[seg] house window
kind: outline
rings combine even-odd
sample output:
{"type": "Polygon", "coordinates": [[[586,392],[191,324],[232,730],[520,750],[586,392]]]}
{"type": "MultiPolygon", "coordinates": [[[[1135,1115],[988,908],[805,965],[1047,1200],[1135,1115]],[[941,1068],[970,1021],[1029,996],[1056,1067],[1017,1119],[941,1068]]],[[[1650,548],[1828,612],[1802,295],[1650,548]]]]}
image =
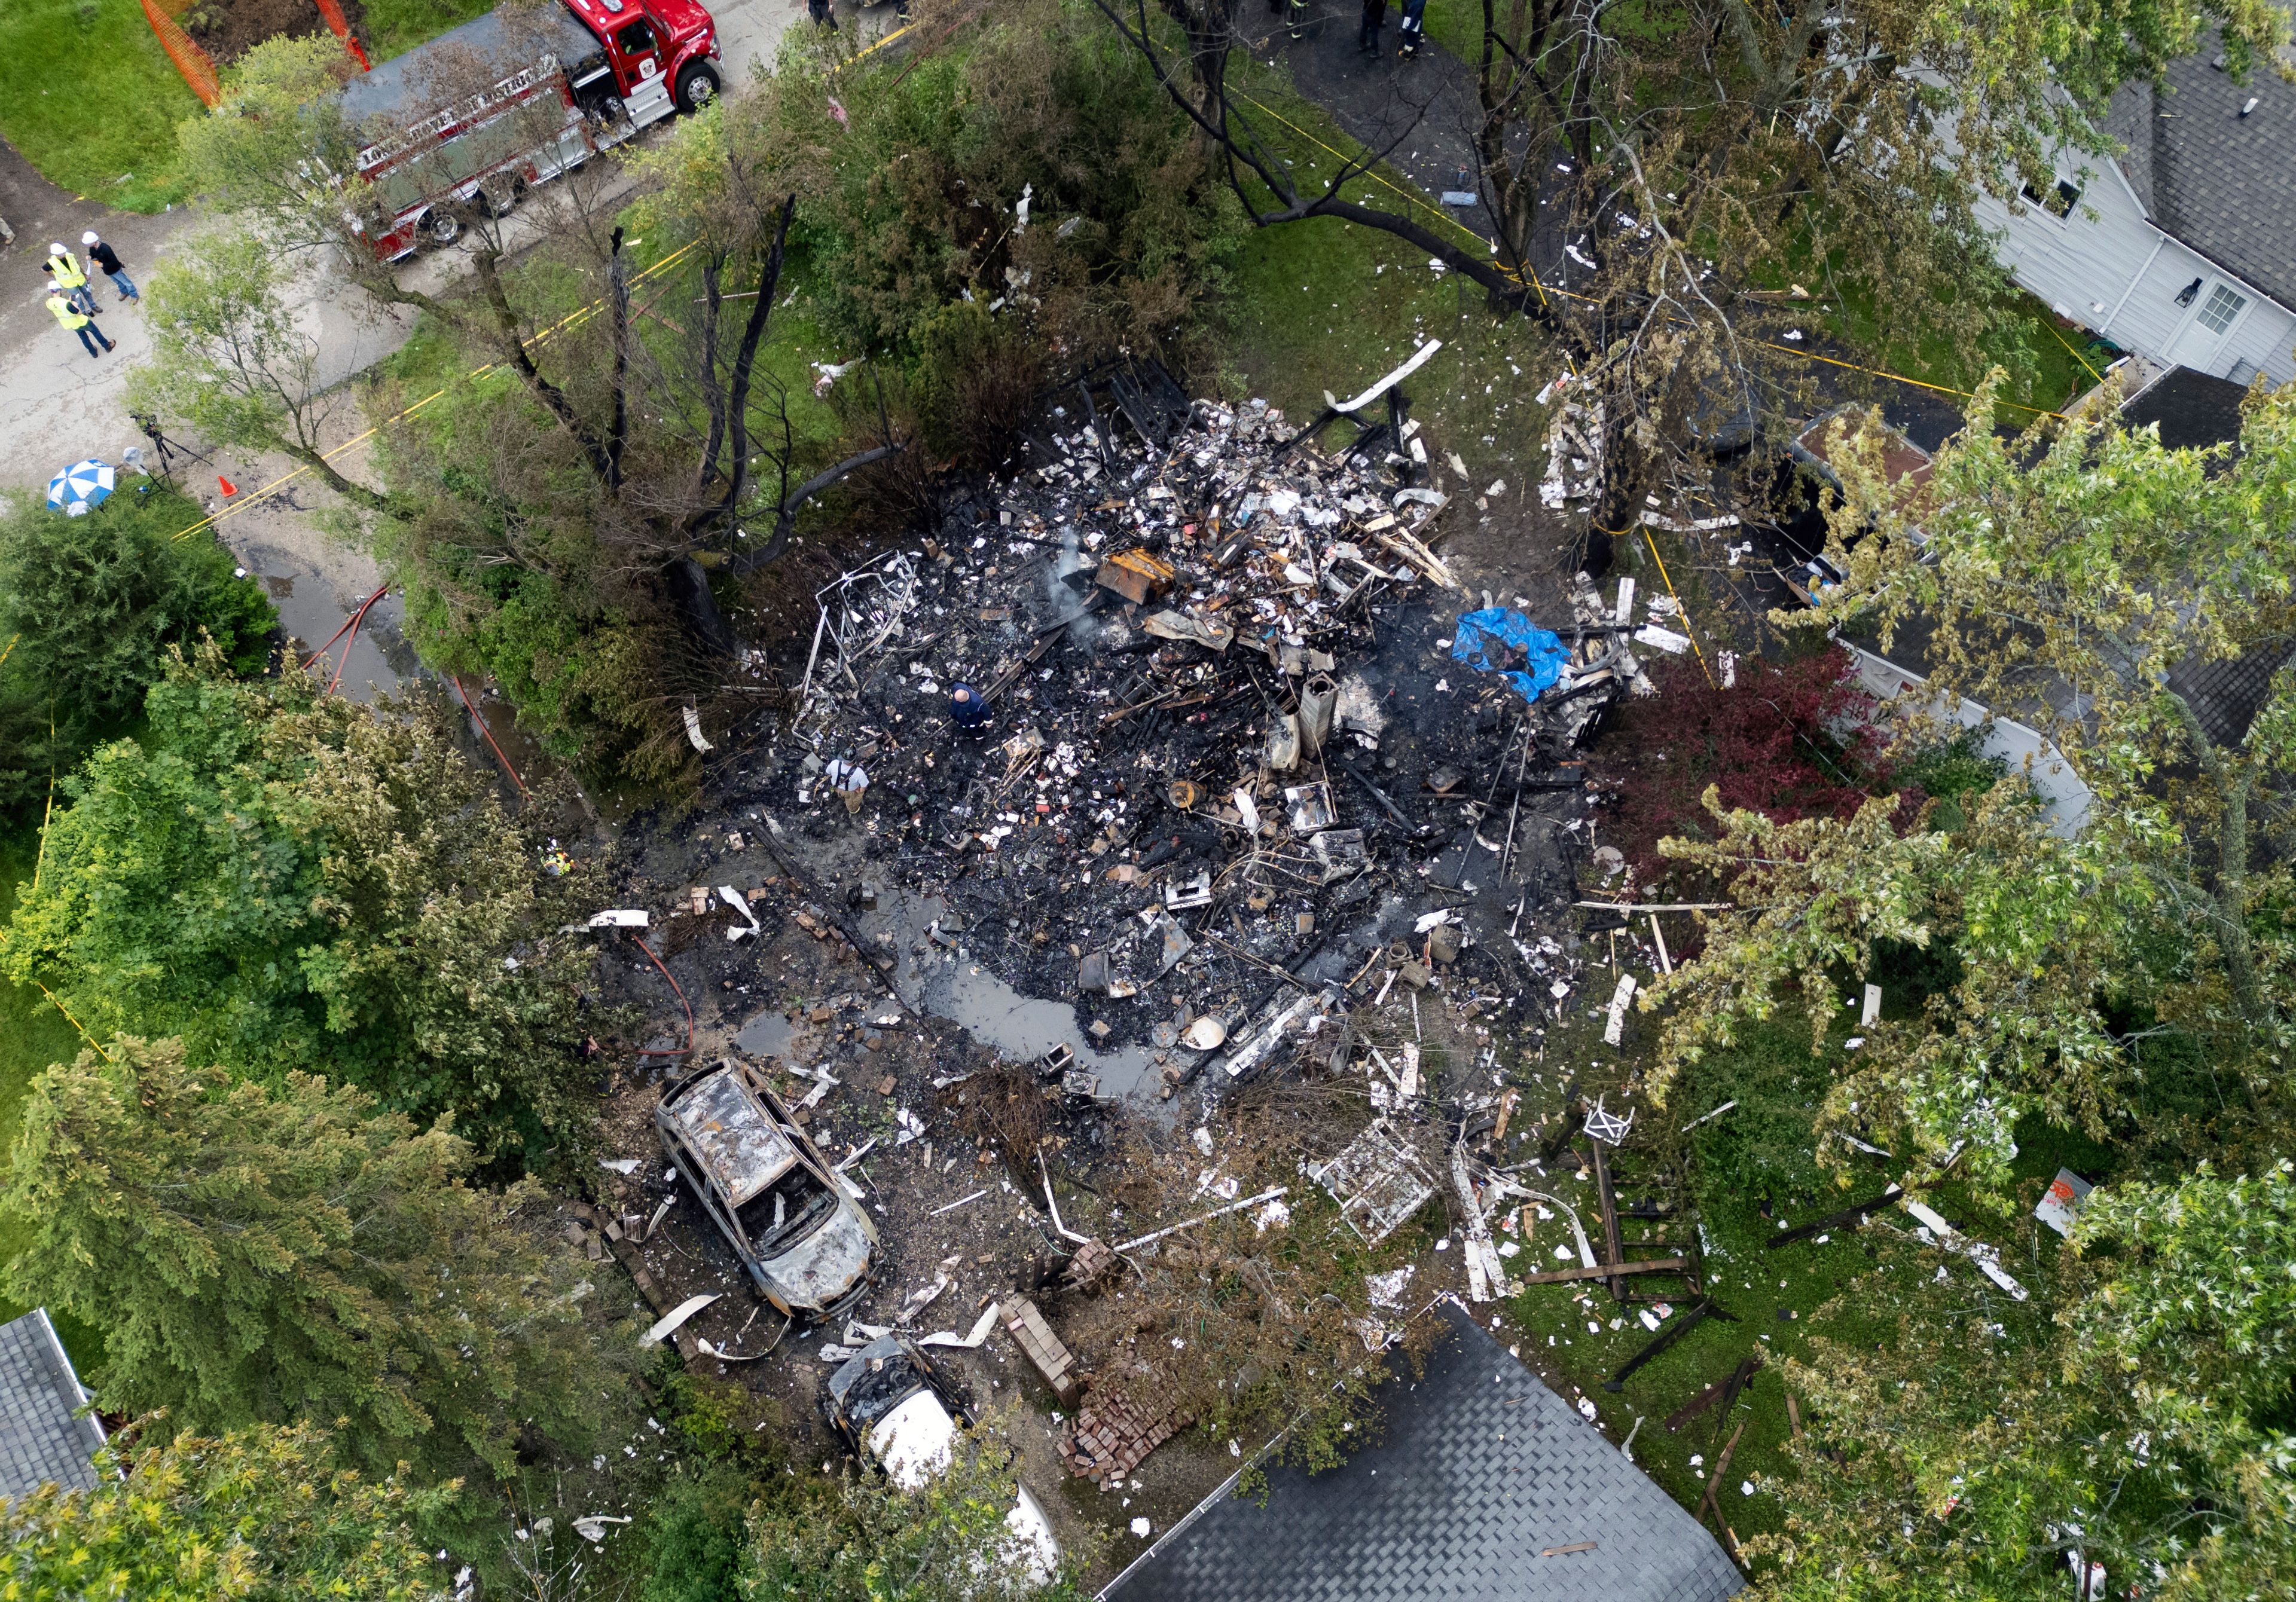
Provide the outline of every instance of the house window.
{"type": "Polygon", "coordinates": [[[2212,289],[2198,316],[2198,322],[2213,334],[2224,334],[2245,306],[2245,298],[2220,283],[2212,289]]]}
{"type": "Polygon", "coordinates": [[[2028,202],[2055,217],[2067,217],[2079,201],[2084,192],[2081,187],[2068,180],[2061,179],[2055,184],[2053,196],[2046,199],[2030,184],[2021,186],[2021,195],[2028,202]]]}

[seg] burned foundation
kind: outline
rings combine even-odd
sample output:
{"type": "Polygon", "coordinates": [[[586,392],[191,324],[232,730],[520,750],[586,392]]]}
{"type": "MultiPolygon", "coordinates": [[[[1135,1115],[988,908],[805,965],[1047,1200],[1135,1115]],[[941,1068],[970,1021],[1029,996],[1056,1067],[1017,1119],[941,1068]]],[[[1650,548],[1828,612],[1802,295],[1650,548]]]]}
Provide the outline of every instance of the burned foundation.
{"type": "Polygon", "coordinates": [[[1584,579],[1538,598],[1472,593],[1439,553],[1454,497],[1428,483],[1424,443],[1403,412],[1327,454],[1268,407],[1198,404],[1128,430],[1056,407],[1033,470],[995,486],[970,527],[958,523],[829,587],[799,708],[762,797],[781,824],[857,859],[852,902],[914,996],[977,982],[1009,985],[1019,1005],[1074,1006],[1074,1038],[1030,1043],[1081,1053],[1058,1081],[1074,1094],[1172,1093],[1200,1075],[1214,1086],[1332,1051],[1356,987],[1438,985],[1477,1009],[1546,1012],[1570,965],[1560,935],[1587,807],[1572,751],[1616,695],[1650,687],[1635,656],[1631,590],[1609,603],[1584,579]],[[1505,639],[1462,624],[1503,617],[1505,639]]]}

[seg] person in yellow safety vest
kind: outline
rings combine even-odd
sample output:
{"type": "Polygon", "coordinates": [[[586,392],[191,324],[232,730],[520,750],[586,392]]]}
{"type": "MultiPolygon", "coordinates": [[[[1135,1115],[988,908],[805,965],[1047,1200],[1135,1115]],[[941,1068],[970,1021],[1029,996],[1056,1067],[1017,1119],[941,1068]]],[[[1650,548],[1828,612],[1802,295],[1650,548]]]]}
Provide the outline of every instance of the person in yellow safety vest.
{"type": "Polygon", "coordinates": [[[52,285],[47,300],[48,307],[64,328],[78,334],[84,347],[92,359],[100,359],[101,354],[110,352],[115,347],[114,343],[104,337],[92,317],[79,310],[71,301],[63,285],[52,285]]]}
{"type": "Polygon", "coordinates": [[[61,241],[52,243],[50,257],[44,265],[55,285],[65,290],[78,309],[92,315],[96,309],[85,269],[70,250],[61,241]]]}

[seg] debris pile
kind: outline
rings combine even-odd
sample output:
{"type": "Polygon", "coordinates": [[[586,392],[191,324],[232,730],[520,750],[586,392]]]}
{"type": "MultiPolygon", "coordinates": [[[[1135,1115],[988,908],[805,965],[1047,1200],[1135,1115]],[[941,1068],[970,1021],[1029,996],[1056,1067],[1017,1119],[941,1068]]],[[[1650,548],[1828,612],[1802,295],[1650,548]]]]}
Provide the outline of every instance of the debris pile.
{"type": "MultiPolygon", "coordinates": [[[[1386,421],[1329,453],[1260,401],[1234,408],[1124,384],[1115,398],[1130,429],[1122,437],[1080,385],[1080,417],[1055,406],[1028,470],[959,511],[919,551],[892,553],[827,587],[795,718],[759,798],[824,842],[858,832],[851,904],[890,914],[885,943],[913,974],[979,963],[1025,994],[1078,1001],[1081,1046],[1152,1050],[1165,1095],[1214,1064],[1214,1083],[1271,1069],[1320,1032],[1356,983],[1439,989],[1453,966],[1479,1000],[1536,994],[1555,948],[1523,930],[1524,911],[1566,903],[1587,804],[1572,749],[1620,689],[1649,691],[1636,644],[1674,650],[1636,616],[1630,580],[1612,605],[1585,577],[1538,600],[1471,593],[1439,552],[1453,498],[1426,485],[1427,442],[1391,388],[1386,421]]],[[[1082,1064],[1046,1063],[1071,1095],[1102,1093],[1082,1064]]]]}

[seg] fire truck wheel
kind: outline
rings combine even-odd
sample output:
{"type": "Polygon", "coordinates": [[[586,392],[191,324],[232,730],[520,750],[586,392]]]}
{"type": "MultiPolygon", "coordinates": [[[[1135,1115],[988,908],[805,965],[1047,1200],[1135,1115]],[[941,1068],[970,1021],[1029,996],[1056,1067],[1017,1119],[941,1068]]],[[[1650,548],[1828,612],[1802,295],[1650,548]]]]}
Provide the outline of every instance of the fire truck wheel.
{"type": "Polygon", "coordinates": [[[461,231],[461,222],[448,211],[434,209],[426,215],[420,226],[425,241],[433,246],[443,246],[450,244],[458,238],[461,231]]]}
{"type": "Polygon", "coordinates": [[[693,115],[717,98],[720,86],[718,76],[709,66],[695,63],[688,66],[677,77],[675,99],[681,112],[693,115]]]}

